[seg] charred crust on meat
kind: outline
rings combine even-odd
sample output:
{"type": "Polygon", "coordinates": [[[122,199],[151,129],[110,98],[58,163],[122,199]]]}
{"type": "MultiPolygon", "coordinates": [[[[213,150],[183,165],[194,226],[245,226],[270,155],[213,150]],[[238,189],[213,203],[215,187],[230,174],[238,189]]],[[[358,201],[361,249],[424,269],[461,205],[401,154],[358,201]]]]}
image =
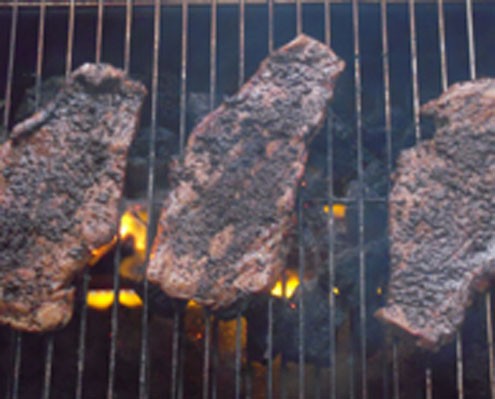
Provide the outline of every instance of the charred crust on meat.
{"type": "Polygon", "coordinates": [[[0,282],[0,293],[0,322],[29,331],[42,331],[60,326],[70,320],[73,294],[69,285],[74,275],[83,268],[95,247],[111,240],[117,229],[118,203],[121,197],[127,150],[137,129],[139,113],[146,91],[142,85],[127,78],[124,72],[106,64],[84,64],[69,77],[61,90],[48,105],[13,128],[13,137],[0,147],[0,151],[3,155],[0,188],[0,282]]]}
{"type": "Polygon", "coordinates": [[[292,42],[275,52],[262,63],[257,73],[232,97],[205,118],[190,135],[183,161],[174,166],[172,191],[165,203],[153,249],[153,256],[148,269],[148,278],[171,296],[184,299],[192,298],[215,309],[229,306],[250,294],[268,289],[280,273],[283,263],[285,245],[281,242],[285,233],[293,227],[292,218],[295,195],[286,195],[287,190],[295,191],[304,170],[306,155],[306,143],[323,122],[327,105],[333,94],[333,87],[345,64],[326,46],[302,34],[292,42]],[[180,281],[188,281],[187,287],[181,286],[180,281]]]}
{"type": "Polygon", "coordinates": [[[481,288],[487,288],[495,273],[495,203],[493,193],[495,185],[495,111],[495,79],[482,79],[454,85],[438,98],[423,106],[422,111],[425,115],[434,117],[436,129],[434,138],[423,142],[401,154],[389,200],[389,223],[391,238],[391,263],[392,269],[387,306],[377,313],[381,319],[404,330],[417,339],[418,345],[430,349],[436,349],[453,339],[463,320],[474,294],[481,288]]]}

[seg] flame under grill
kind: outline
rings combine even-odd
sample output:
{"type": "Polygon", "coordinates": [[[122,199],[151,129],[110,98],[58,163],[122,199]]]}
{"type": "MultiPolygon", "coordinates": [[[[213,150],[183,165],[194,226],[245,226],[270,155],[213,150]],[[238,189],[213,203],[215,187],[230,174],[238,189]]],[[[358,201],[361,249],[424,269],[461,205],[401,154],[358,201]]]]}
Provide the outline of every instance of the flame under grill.
{"type": "MultiPolygon", "coordinates": [[[[378,242],[378,254],[369,249],[386,231],[388,179],[398,152],[430,133],[420,120],[419,105],[437,96],[453,82],[494,74],[495,9],[492,1],[394,1],[323,0],[318,2],[222,0],[201,1],[117,0],[0,1],[0,93],[5,93],[1,106],[3,117],[2,139],[21,113],[28,87],[33,87],[31,102],[39,104],[47,78],[66,74],[85,61],[110,62],[146,82],[151,92],[142,118],[143,132],[136,145],[144,147],[131,156],[126,197],[131,202],[138,201],[149,216],[144,221],[149,238],[165,191],[166,157],[183,152],[187,135],[202,114],[216,106],[224,94],[233,94],[267,54],[302,31],[328,43],[346,62],[347,68],[337,91],[328,121],[312,149],[297,211],[299,222],[296,241],[286,275],[268,298],[256,299],[250,310],[221,319],[190,302],[183,318],[180,309],[157,310],[146,280],[133,279],[133,268],[123,275],[124,249],[118,244],[111,258],[106,289],[136,288],[142,294],[143,306],[126,308],[111,298],[111,307],[101,312],[85,305],[93,279],[88,270],[79,286],[80,299],[73,319],[65,330],[45,335],[28,335],[0,327],[0,397],[7,398],[203,398],[419,398],[495,398],[495,376],[491,292],[474,304],[456,341],[436,354],[421,353],[388,334],[373,318],[373,312],[382,304],[387,282],[386,245],[378,242]],[[324,295],[295,295],[291,290],[305,282],[310,293],[316,280],[324,295]],[[348,272],[342,272],[342,264],[351,265],[348,272]]],[[[146,261],[146,238],[135,241],[134,256],[146,261]]]]}

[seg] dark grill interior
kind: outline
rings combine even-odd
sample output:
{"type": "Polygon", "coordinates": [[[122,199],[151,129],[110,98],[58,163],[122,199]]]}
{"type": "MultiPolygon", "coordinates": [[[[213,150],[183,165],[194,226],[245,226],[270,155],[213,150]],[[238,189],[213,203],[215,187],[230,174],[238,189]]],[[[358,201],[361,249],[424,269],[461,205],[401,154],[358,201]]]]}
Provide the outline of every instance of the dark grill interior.
{"type": "Polygon", "coordinates": [[[219,2],[189,4],[154,1],[80,1],[20,2],[0,1],[0,93],[4,93],[2,135],[28,115],[57,88],[57,80],[84,62],[107,62],[127,70],[131,76],[145,83],[150,93],[143,111],[140,131],[130,152],[124,209],[137,205],[148,212],[148,237],[152,237],[161,203],[167,188],[167,163],[183,151],[187,136],[198,120],[250,77],[267,54],[302,31],[329,44],[348,66],[338,85],[326,124],[312,144],[306,175],[299,194],[296,239],[290,249],[283,286],[298,277],[303,282],[289,299],[266,294],[253,299],[245,308],[217,315],[190,304],[184,313],[178,304],[165,300],[150,286],[119,277],[118,266],[132,251],[124,241],[77,280],[78,298],[73,319],[65,329],[46,335],[19,333],[0,326],[0,396],[6,398],[241,398],[495,398],[491,292],[476,299],[455,342],[432,354],[420,351],[406,338],[389,332],[372,315],[383,304],[388,280],[387,201],[390,174],[400,151],[433,134],[431,125],[419,117],[419,105],[437,96],[453,82],[494,75],[495,61],[492,39],[495,35],[495,9],[492,2],[385,2],[335,1],[283,3],[219,2]],[[98,288],[114,289],[135,288],[143,297],[144,307],[129,308],[115,304],[103,311],[85,306],[86,291],[98,288]]]}

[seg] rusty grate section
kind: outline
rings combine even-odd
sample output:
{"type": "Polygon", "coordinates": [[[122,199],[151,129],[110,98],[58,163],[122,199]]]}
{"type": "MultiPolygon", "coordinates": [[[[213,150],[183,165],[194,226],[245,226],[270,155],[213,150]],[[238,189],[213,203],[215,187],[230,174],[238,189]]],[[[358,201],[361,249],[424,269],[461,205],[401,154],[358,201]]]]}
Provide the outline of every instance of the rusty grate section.
{"type": "MultiPolygon", "coordinates": [[[[106,316],[95,316],[82,300],[68,336],[63,331],[36,338],[2,328],[3,377],[0,381],[1,398],[124,397],[130,380],[134,381],[129,397],[210,398],[224,397],[247,398],[415,398],[420,397],[495,398],[492,305],[491,292],[476,304],[469,326],[460,331],[454,344],[439,354],[410,354],[397,337],[387,337],[385,331],[372,324],[375,302],[370,301],[370,293],[386,288],[372,285],[373,263],[366,248],[375,223],[374,208],[385,208],[387,188],[370,196],[367,178],[370,148],[380,153],[383,177],[391,174],[397,150],[412,144],[397,133],[408,129],[414,143],[424,136],[419,110],[420,104],[444,91],[452,82],[493,74],[495,59],[491,50],[495,12],[491,4],[469,0],[455,2],[400,0],[347,1],[203,0],[94,0],[0,1],[0,88],[3,92],[3,137],[12,124],[26,75],[35,88],[35,109],[40,105],[43,81],[55,74],[67,74],[83,61],[111,62],[138,76],[147,68],[150,96],[144,123],[149,127],[145,202],[148,216],[148,249],[159,202],[156,186],[157,143],[161,120],[160,83],[165,67],[173,70],[177,85],[175,135],[179,155],[183,152],[192,123],[188,118],[189,94],[198,87],[207,94],[207,109],[213,109],[224,93],[234,93],[266,55],[299,32],[306,32],[329,44],[346,59],[347,69],[340,95],[321,135],[319,168],[325,183],[319,197],[310,197],[311,191],[303,188],[298,206],[298,246],[293,269],[302,282],[315,265],[308,264],[308,249],[304,240],[308,206],[333,210],[334,204],[344,204],[353,212],[354,284],[355,306],[343,310],[338,296],[340,259],[336,242],[340,223],[331,211],[325,221],[326,254],[321,267],[328,299],[327,329],[328,349],[322,361],[307,361],[314,338],[308,328],[308,304],[301,294],[293,304],[298,310],[293,326],[298,336],[294,356],[289,356],[279,344],[281,337],[277,324],[277,299],[270,296],[259,316],[266,324],[266,331],[260,331],[265,362],[251,361],[246,353],[246,320],[239,311],[231,321],[233,357],[225,360],[222,338],[226,322],[205,310],[197,342],[191,346],[185,320],[176,309],[161,332],[154,321],[147,281],[143,280],[143,308],[131,315],[115,301],[106,316]],[[346,168],[353,168],[349,176],[342,179],[338,118],[345,118],[354,139],[346,168]],[[137,327],[138,356],[128,359],[120,346],[124,327],[132,321],[137,327]],[[103,351],[95,354],[95,321],[109,319],[107,342],[103,351]],[[97,357],[101,366],[106,388],[95,393],[93,381],[100,378],[87,365],[97,357]],[[64,358],[75,360],[62,366],[74,370],[64,385],[58,376],[64,358]],[[42,356],[42,370],[30,371],[30,358],[25,354],[42,356]],[[133,372],[123,376],[118,366],[128,361],[133,372]],[[352,179],[355,189],[350,196],[342,187],[352,179]],[[471,340],[472,330],[482,336],[482,345],[471,340]],[[71,355],[60,352],[70,340],[71,355]],[[159,362],[154,350],[166,348],[159,362]],[[473,377],[472,362],[480,365],[473,377]],[[406,109],[399,116],[396,108],[406,109]]],[[[119,271],[122,251],[119,247],[113,260],[112,286],[116,296],[121,286],[119,271]]],[[[80,289],[84,299],[91,283],[86,271],[80,289]]],[[[286,290],[288,276],[284,276],[282,292],[286,290]]]]}

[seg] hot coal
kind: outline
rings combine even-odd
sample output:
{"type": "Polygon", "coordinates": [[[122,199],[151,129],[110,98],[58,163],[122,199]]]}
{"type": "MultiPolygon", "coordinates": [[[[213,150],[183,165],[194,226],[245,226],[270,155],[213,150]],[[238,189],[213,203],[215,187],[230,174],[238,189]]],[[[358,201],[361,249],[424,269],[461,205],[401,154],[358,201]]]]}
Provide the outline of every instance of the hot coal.
{"type": "Polygon", "coordinates": [[[483,79],[454,85],[443,95],[423,106],[422,113],[434,116],[436,131],[434,138],[420,143],[414,148],[404,151],[400,156],[389,201],[389,224],[391,244],[391,276],[387,306],[378,312],[378,317],[406,331],[416,338],[418,345],[431,349],[437,348],[451,339],[464,320],[466,309],[470,304],[474,293],[487,287],[494,275],[495,257],[495,200],[493,193],[495,181],[495,80],[483,79]]]}
{"type": "Polygon", "coordinates": [[[147,275],[150,281],[158,285],[171,297],[196,300],[198,303],[216,308],[226,307],[243,297],[266,290],[275,282],[283,266],[287,235],[293,225],[293,211],[298,183],[303,175],[307,154],[307,143],[323,122],[327,105],[332,96],[336,80],[345,64],[326,46],[306,36],[301,35],[271,55],[238,93],[206,117],[190,135],[183,161],[176,164],[173,173],[173,188],[164,205],[152,251],[152,256],[147,275]]]}
{"type": "Polygon", "coordinates": [[[105,64],[85,64],[75,71],[55,98],[31,117],[15,126],[9,140],[0,147],[0,289],[0,321],[19,329],[36,332],[49,330],[65,325],[71,317],[74,293],[70,283],[91,257],[91,252],[111,240],[116,233],[118,222],[118,207],[122,193],[127,152],[137,129],[140,109],[147,90],[141,84],[128,79],[122,71],[105,64]]]}

